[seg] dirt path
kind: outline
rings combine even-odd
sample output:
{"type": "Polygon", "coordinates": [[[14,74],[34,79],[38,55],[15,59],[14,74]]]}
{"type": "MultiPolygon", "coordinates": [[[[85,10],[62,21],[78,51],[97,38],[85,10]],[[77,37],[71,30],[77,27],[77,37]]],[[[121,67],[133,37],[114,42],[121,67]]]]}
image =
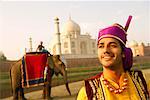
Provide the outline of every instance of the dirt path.
{"type": "Polygon", "coordinates": [[[146,80],[149,93],[150,93],[150,69],[146,69],[141,71],[144,73],[144,76],[146,80]]]}
{"type": "Polygon", "coordinates": [[[141,71],[145,74],[144,75],[145,79],[146,79],[147,83],[150,82],[150,69],[146,69],[141,71]]]}
{"type": "MultiPolygon", "coordinates": [[[[79,90],[83,85],[84,84],[83,81],[78,81],[80,82],[71,83],[69,84],[70,90],[72,94],[71,96],[69,95],[65,87],[65,85],[62,85],[55,87],[52,88],[52,96],[53,100],[75,100],[78,92],[79,90]]],[[[42,100],[42,90],[33,92],[29,93],[26,93],[25,96],[28,100],[42,100]]],[[[12,100],[12,97],[7,97],[9,98],[5,98],[2,100],[12,100]]]]}

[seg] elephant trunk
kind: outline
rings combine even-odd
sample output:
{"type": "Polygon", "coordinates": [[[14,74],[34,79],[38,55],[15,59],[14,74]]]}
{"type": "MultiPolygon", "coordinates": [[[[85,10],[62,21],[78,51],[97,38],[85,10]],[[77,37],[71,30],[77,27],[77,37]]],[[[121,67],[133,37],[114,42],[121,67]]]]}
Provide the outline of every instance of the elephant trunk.
{"type": "Polygon", "coordinates": [[[66,88],[69,94],[70,96],[71,94],[69,87],[68,82],[64,85],[66,85],[66,88]]]}
{"type": "Polygon", "coordinates": [[[63,76],[66,88],[69,94],[70,96],[71,94],[68,82],[67,77],[67,71],[65,70],[63,74],[63,76]]]}

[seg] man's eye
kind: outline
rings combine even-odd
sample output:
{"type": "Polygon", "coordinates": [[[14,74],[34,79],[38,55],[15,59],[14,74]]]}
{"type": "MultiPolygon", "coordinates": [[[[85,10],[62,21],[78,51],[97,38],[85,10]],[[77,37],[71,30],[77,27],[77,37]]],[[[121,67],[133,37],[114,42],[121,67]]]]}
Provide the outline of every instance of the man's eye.
{"type": "Polygon", "coordinates": [[[116,45],[110,45],[111,47],[116,48],[118,46],[116,45]]]}
{"type": "Polygon", "coordinates": [[[99,45],[98,48],[103,48],[105,46],[99,45]]]}

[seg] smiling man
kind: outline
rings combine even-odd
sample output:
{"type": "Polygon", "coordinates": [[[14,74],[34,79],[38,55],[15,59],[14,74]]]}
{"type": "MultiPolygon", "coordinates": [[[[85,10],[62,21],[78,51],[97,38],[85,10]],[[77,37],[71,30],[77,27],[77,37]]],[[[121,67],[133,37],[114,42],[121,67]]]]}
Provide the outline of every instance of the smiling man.
{"type": "Polygon", "coordinates": [[[127,35],[126,33],[132,17],[130,15],[126,24],[125,28],[118,24],[115,24],[109,27],[105,28],[101,30],[100,31],[98,35],[98,57],[103,67],[103,72],[93,77],[86,80],[85,81],[85,86],[83,86],[80,90],[78,95],[77,100],[123,100],[147,100],[149,99],[146,82],[141,71],[134,71],[130,70],[132,66],[132,60],[133,58],[131,49],[126,47],[127,35]]]}
{"type": "Polygon", "coordinates": [[[113,70],[114,69],[118,69],[118,65],[122,70],[122,58],[124,55],[121,49],[121,45],[120,47],[119,41],[115,40],[117,39],[109,38],[103,38],[103,40],[102,38],[100,42],[99,40],[98,47],[98,55],[99,59],[101,62],[101,64],[105,67],[103,68],[108,68],[113,70]],[[110,67],[113,66],[115,67],[110,67]]]}

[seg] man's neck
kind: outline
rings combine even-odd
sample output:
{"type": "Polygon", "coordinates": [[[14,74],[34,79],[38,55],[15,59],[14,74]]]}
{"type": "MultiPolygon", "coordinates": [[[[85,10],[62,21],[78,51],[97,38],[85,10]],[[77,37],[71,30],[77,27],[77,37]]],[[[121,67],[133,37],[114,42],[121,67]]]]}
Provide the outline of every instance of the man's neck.
{"type": "Polygon", "coordinates": [[[121,76],[123,72],[124,74],[124,70],[123,67],[119,67],[115,69],[111,69],[106,67],[103,67],[103,73],[104,77],[109,79],[117,83],[119,83],[120,76],[121,76]]]}

